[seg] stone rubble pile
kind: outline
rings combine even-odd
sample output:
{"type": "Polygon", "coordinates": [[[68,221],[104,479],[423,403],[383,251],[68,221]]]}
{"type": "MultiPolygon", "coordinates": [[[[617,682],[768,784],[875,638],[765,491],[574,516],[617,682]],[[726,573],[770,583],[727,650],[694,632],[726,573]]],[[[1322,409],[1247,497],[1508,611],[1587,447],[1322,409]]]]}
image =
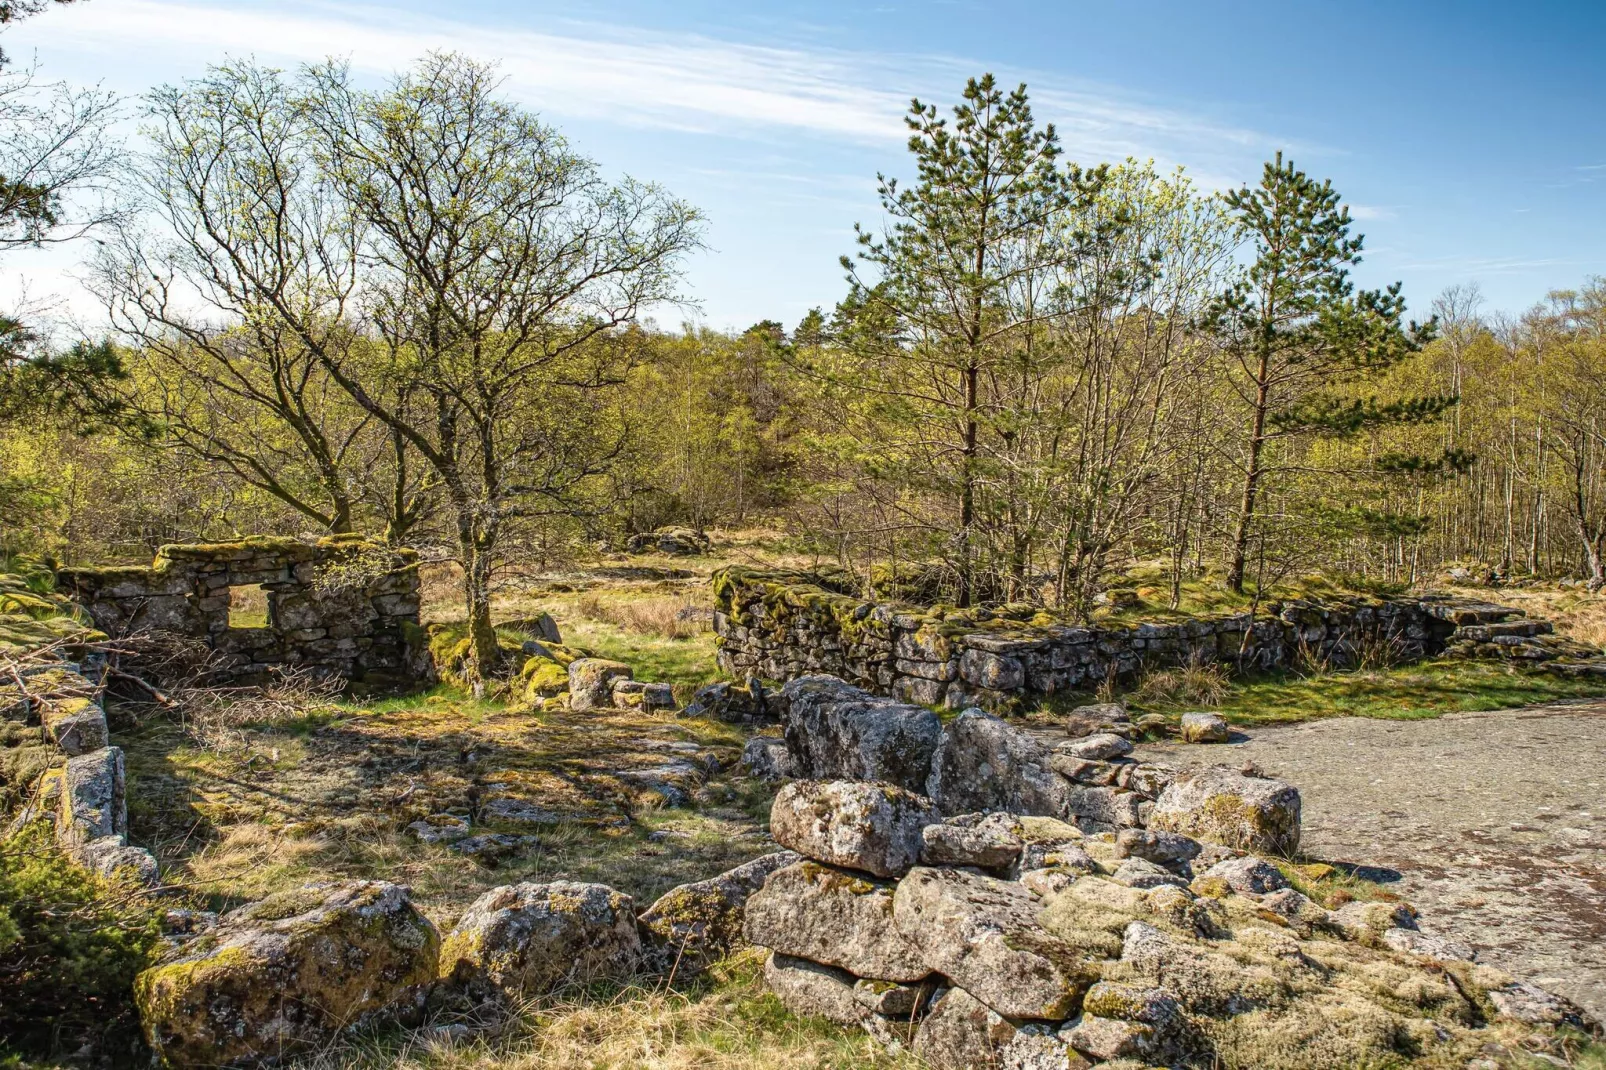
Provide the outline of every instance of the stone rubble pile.
{"type": "MultiPolygon", "coordinates": [[[[1281,781],[1243,773],[1179,776],[1173,769],[1132,758],[1133,742],[1142,731],[1118,704],[1081,707],[1067,718],[1068,733],[1057,742],[979,709],[965,710],[945,725],[928,709],[872,695],[832,676],[809,676],[790,681],[766,703],[779,719],[785,737],[756,736],[747,743],[742,762],[757,777],[879,781],[928,797],[941,812],[950,814],[993,811],[1056,818],[1089,833],[1189,824],[1175,829],[1197,835],[1205,824],[1213,837],[1248,850],[1279,852],[1297,849],[1300,805],[1298,790],[1281,781]]],[[[1192,715],[1189,724],[1198,739],[1226,739],[1226,724],[1216,714],[1192,715]]]]}
{"type": "MultiPolygon", "coordinates": [[[[1474,961],[1471,952],[1417,930],[1412,912],[1393,902],[1353,902],[1328,911],[1294,888],[1279,865],[1210,837],[1239,831],[1213,813],[1205,790],[1172,801],[1173,825],[1202,833],[1131,828],[1091,835],[1060,819],[995,811],[944,815],[934,800],[890,784],[858,781],[794,781],[776,795],[771,824],[773,837],[802,858],[773,872],[746,906],[745,931],[749,942],[770,949],[763,976],[790,1011],[861,1028],[888,1047],[908,1047],[935,1070],[1253,1066],[1299,1068],[1375,1065],[1424,1055],[1467,1061],[1524,1033],[1553,1044],[1555,1026],[1587,1024],[1576,1006],[1474,961]]],[[[1210,785],[1237,775],[1221,769],[1197,778],[1210,785]]]]}

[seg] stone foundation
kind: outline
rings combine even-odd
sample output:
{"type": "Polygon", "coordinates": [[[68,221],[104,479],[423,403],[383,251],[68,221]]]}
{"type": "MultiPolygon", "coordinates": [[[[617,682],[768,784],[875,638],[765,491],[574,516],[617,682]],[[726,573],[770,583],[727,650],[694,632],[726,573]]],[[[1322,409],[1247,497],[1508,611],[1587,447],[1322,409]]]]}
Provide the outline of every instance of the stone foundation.
{"type": "Polygon", "coordinates": [[[434,678],[419,617],[420,601],[415,551],[393,549],[361,538],[337,536],[308,541],[284,537],[257,537],[229,543],[162,546],[151,566],[67,568],[57,574],[62,591],[88,610],[98,628],[115,637],[164,631],[205,641],[219,656],[221,676],[248,683],[285,667],[310,669],[320,674],[378,687],[401,686],[434,678]],[[260,586],[265,594],[267,620],[260,626],[230,626],[231,589],[260,586]]]}
{"type": "Polygon", "coordinates": [[[1227,664],[1244,671],[1269,670],[1311,658],[1339,668],[1355,665],[1369,647],[1385,648],[1393,661],[1411,661],[1442,653],[1464,626],[1480,626],[1522,615],[1506,607],[1435,596],[1396,599],[1353,597],[1266,603],[1257,616],[1244,613],[1123,625],[1073,626],[1033,606],[959,610],[867,602],[847,593],[828,577],[732,566],[714,574],[715,623],[721,668],[733,677],[784,681],[811,674],[831,674],[878,694],[906,701],[957,709],[977,705],[1001,711],[1059,693],[1093,690],[1109,676],[1128,677],[1143,669],[1206,662],[1227,664]]]}

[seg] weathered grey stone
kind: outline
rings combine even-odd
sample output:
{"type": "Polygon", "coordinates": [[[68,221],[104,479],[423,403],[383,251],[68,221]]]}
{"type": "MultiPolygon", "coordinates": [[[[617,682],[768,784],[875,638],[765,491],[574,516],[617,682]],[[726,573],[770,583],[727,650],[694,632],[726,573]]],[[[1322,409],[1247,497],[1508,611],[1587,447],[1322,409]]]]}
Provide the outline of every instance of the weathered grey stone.
{"type": "Polygon", "coordinates": [[[1217,765],[1176,779],[1160,794],[1148,824],[1157,830],[1181,832],[1196,838],[1260,854],[1292,856],[1299,846],[1301,811],[1299,791],[1292,785],[1273,778],[1252,777],[1217,765]]]}
{"type": "Polygon", "coordinates": [[[1142,858],[1129,857],[1118,866],[1112,878],[1117,883],[1133,888],[1148,889],[1166,886],[1186,887],[1188,883],[1186,879],[1155,863],[1142,858]]]}
{"type": "Polygon", "coordinates": [[[747,900],[761,888],[771,873],[802,860],[794,851],[780,851],[758,858],[712,878],[676,887],[659,898],[637,919],[643,938],[659,969],[672,970],[679,977],[691,977],[744,943],[743,929],[747,900]]]}
{"type": "Polygon", "coordinates": [[[1140,827],[1143,823],[1143,806],[1146,800],[1136,793],[1112,787],[1081,787],[1068,785],[1065,791],[1065,813],[1100,827],[1093,831],[1106,831],[1118,828],[1140,827]]]}
{"type": "Polygon", "coordinates": [[[1118,855],[1141,858],[1165,866],[1173,866],[1190,861],[1199,855],[1202,846],[1195,840],[1179,833],[1140,829],[1123,829],[1117,833],[1116,844],[1118,855]]]}
{"type": "Polygon", "coordinates": [[[641,708],[647,710],[673,710],[676,706],[671,685],[664,683],[653,683],[628,679],[613,679],[611,689],[611,705],[621,708],[641,708]]]}
{"type": "Polygon", "coordinates": [[[1182,715],[1180,723],[1180,734],[1184,742],[1200,744],[1229,742],[1230,728],[1226,720],[1219,714],[1208,712],[1189,712],[1182,715]]]}
{"type": "Polygon", "coordinates": [[[962,818],[952,818],[940,824],[929,824],[922,830],[923,844],[919,861],[924,865],[953,865],[992,868],[1006,867],[1018,861],[1023,845],[1017,820],[1011,815],[1002,813],[966,815],[962,818]]]}
{"type": "Polygon", "coordinates": [[[1261,859],[1251,856],[1246,856],[1217,863],[1202,874],[1205,880],[1215,879],[1224,881],[1234,892],[1243,895],[1261,895],[1290,887],[1289,883],[1277,867],[1261,859]]]}
{"type": "Polygon", "coordinates": [[[127,823],[124,752],[118,747],[112,746],[70,758],[67,762],[61,802],[63,819],[58,826],[58,836],[69,846],[81,845],[105,837],[117,837],[120,842],[126,842],[127,823]]]}
{"type": "Polygon", "coordinates": [[[914,1055],[933,1070],[1002,1070],[1001,1053],[1019,1031],[1016,1025],[961,988],[951,988],[936,1000],[930,1013],[922,1022],[913,1042],[914,1055]]]}
{"type": "Polygon", "coordinates": [[[855,1001],[866,1010],[886,1018],[905,1021],[915,1020],[923,1014],[927,1004],[938,987],[934,980],[929,979],[913,984],[899,984],[894,982],[860,979],[855,982],[853,993],[855,1001]]]}
{"type": "Polygon", "coordinates": [[[851,1026],[859,1024],[869,1012],[855,998],[855,978],[844,970],[772,951],[764,964],[764,977],[767,987],[792,1014],[825,1018],[840,1025],[851,1026]]]}
{"type": "Polygon", "coordinates": [[[923,791],[942,727],[936,715],[929,710],[873,696],[834,677],[808,676],[789,681],[782,690],[785,734],[801,775],[817,778],[881,781],[917,792],[923,791]]]}
{"type": "Polygon", "coordinates": [[[925,791],[942,812],[954,814],[995,809],[1023,815],[1067,816],[1071,787],[1049,767],[1050,751],[1034,737],[979,709],[967,709],[942,729],[925,791]]]}
{"type": "Polygon", "coordinates": [[[906,982],[921,980],[933,971],[893,924],[893,886],[887,882],[806,860],[775,871],[747,902],[744,929],[748,942],[786,954],[840,967],[859,977],[906,982]]]}
{"type": "Polygon", "coordinates": [[[1067,1043],[1086,1057],[1101,1062],[1141,1056],[1154,1047],[1154,1028],[1143,1023],[1085,1015],[1064,1033],[1067,1043]]]}
{"type": "Polygon", "coordinates": [[[79,863],[104,877],[116,879],[127,879],[146,886],[155,886],[159,881],[159,865],[148,850],[124,844],[119,837],[105,837],[85,844],[75,849],[74,855],[79,863]]]}
{"type": "Polygon", "coordinates": [[[1367,940],[1381,937],[1384,932],[1392,928],[1416,929],[1415,917],[1408,906],[1402,903],[1376,902],[1354,902],[1343,905],[1329,914],[1333,925],[1350,940],[1367,940]]]}
{"type": "Polygon", "coordinates": [[[137,977],[134,992],[146,1038],[165,1064],[183,1068],[265,1063],[325,1045],[345,1029],[384,1017],[406,1017],[421,1010],[428,988],[435,981],[440,940],[434,926],[413,907],[404,888],[384,882],[352,881],[282,893],[226,914],[216,926],[137,977]]]}
{"type": "Polygon", "coordinates": [[[1014,1036],[1004,1043],[999,1053],[999,1070],[1087,1070],[1092,1065],[1065,1040],[1062,1034],[1049,1023],[1027,1023],[1020,1028],[1014,1036]]]}
{"type": "Polygon", "coordinates": [[[96,700],[80,697],[45,700],[40,709],[40,720],[47,734],[60,750],[70,756],[82,755],[108,746],[109,738],[104,711],[96,700]]]}
{"type": "Polygon", "coordinates": [[[1584,1017],[1579,1009],[1568,1001],[1527,982],[1514,981],[1504,986],[1490,989],[1485,993],[1500,1015],[1531,1025],[1583,1024],[1584,1017]]]}
{"type": "Polygon", "coordinates": [[[448,814],[434,814],[410,823],[406,830],[421,842],[431,844],[448,844],[463,840],[472,834],[470,823],[461,817],[448,814]]]}
{"type": "Polygon", "coordinates": [[[771,807],[770,831],[776,842],[809,858],[886,877],[901,876],[919,860],[922,846],[922,829],[939,819],[927,798],[891,785],[851,781],[793,781],[779,790],[771,807]]]}
{"type": "Polygon", "coordinates": [[[524,883],[491,889],[474,901],[442,944],[440,976],[473,991],[515,998],[545,994],[561,982],[627,978],[640,964],[641,944],[631,897],[604,885],[560,881],[546,884],[524,883]]]}
{"type": "Polygon", "coordinates": [[[1392,950],[1438,962],[1464,962],[1476,961],[1476,951],[1468,945],[1412,929],[1400,928],[1387,928],[1380,935],[1381,943],[1392,950]]]}
{"type": "Polygon", "coordinates": [[[631,678],[631,668],[623,663],[599,658],[577,658],[568,665],[570,708],[577,711],[608,707],[611,703],[614,680],[631,678]]]}
{"type": "Polygon", "coordinates": [[[1110,733],[1098,733],[1083,738],[1066,741],[1056,744],[1054,752],[1085,760],[1103,761],[1128,755],[1133,749],[1132,743],[1121,737],[1110,733]]]}
{"type": "Polygon", "coordinates": [[[893,921],[901,935],[917,948],[928,968],[944,975],[1001,1014],[1018,1018],[1058,1019],[1072,1011],[1089,982],[1079,968],[1081,957],[1070,947],[1057,946],[1037,924],[1038,903],[1022,885],[960,870],[916,867],[899,883],[894,900],[893,921]]]}
{"type": "Polygon", "coordinates": [[[986,652],[978,649],[966,649],[959,659],[959,674],[966,682],[988,690],[1007,691],[1019,688],[1025,683],[1025,669],[1016,657],[986,652]]]}
{"type": "Polygon", "coordinates": [[[771,736],[755,736],[747,740],[740,763],[750,774],[764,780],[778,780],[796,776],[796,764],[784,739],[771,736]]]}

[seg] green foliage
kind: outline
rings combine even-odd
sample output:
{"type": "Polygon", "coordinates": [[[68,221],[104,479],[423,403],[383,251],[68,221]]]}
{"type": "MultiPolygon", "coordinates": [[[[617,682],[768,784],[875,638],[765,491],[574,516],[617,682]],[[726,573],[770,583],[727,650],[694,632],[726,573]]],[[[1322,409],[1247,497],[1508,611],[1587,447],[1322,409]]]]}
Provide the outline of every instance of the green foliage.
{"type": "Polygon", "coordinates": [[[48,824],[37,821],[0,845],[0,978],[4,978],[5,998],[0,1000],[0,1054],[43,1057],[73,1052],[86,1045],[105,1056],[127,1058],[138,1042],[131,987],[134,976],[149,963],[160,945],[159,913],[132,889],[100,879],[69,860],[53,843],[48,824]]]}

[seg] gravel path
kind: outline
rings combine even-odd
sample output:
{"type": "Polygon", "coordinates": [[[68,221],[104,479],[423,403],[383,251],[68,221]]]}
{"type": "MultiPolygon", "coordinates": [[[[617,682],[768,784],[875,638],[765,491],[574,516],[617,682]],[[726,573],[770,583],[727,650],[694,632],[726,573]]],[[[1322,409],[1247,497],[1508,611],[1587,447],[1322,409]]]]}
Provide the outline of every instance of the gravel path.
{"type": "Polygon", "coordinates": [[[1419,721],[1336,718],[1292,726],[1251,729],[1247,740],[1209,747],[1172,744],[1145,745],[1142,754],[1172,764],[1252,762],[1296,784],[1303,794],[1304,850],[1315,857],[1379,868],[1423,915],[1423,928],[1473,944],[1481,959],[1573,999],[1602,1020],[1606,1015],[1606,703],[1592,701],[1487,713],[1466,713],[1419,721]]]}

